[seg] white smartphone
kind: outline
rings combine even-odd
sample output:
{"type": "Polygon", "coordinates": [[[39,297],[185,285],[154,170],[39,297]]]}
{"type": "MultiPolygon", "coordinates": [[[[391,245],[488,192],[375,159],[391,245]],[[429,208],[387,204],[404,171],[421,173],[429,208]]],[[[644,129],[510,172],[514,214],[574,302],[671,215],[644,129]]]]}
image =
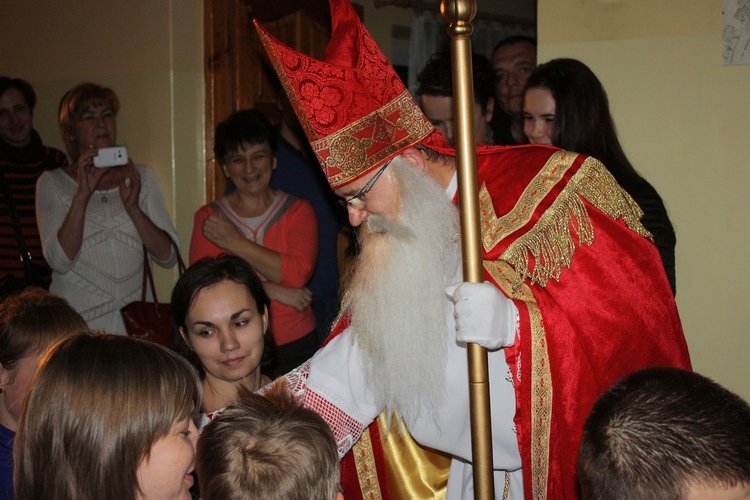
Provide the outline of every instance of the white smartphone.
{"type": "Polygon", "coordinates": [[[128,163],[128,157],[127,148],[123,146],[100,148],[97,155],[93,159],[94,166],[100,168],[104,168],[124,165],[128,163]]]}

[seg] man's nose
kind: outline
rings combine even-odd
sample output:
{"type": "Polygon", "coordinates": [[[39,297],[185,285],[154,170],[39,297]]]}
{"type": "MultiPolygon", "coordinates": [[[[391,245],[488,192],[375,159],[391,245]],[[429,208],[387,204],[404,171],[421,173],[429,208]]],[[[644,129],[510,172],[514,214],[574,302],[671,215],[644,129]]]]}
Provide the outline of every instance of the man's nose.
{"type": "Polygon", "coordinates": [[[444,130],[444,134],[447,141],[449,145],[454,146],[455,138],[455,134],[453,121],[446,121],[443,126],[444,130]]]}
{"type": "Polygon", "coordinates": [[[354,227],[357,227],[367,220],[369,213],[366,209],[362,208],[357,208],[352,206],[348,206],[348,215],[350,224],[354,227]]]}

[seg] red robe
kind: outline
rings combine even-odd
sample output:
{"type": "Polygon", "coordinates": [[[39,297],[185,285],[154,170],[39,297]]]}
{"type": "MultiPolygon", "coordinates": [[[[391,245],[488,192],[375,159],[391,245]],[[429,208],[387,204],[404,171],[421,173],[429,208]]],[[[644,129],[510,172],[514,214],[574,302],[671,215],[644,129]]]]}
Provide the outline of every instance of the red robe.
{"type": "MultiPolygon", "coordinates": [[[[492,282],[517,305],[520,318],[520,338],[513,347],[505,349],[516,391],[516,426],[523,467],[525,498],[574,499],[578,497],[575,465],[585,419],[598,396],[609,386],[630,372],[649,366],[673,366],[690,369],[690,360],[674,300],[657,250],[639,220],[642,213],[633,200],[617,184],[601,163],[589,157],[542,146],[480,147],[477,158],[485,280],[492,282]]],[[[403,498],[405,493],[389,492],[383,448],[376,422],[371,425],[365,439],[342,462],[345,498],[403,498]]],[[[491,378],[506,374],[490,374],[491,378]]]]}

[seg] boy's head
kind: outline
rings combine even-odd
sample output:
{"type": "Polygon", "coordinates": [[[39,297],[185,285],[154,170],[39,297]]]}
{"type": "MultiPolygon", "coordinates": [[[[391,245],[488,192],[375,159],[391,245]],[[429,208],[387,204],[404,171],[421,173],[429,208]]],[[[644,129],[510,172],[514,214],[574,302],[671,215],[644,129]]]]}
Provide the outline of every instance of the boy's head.
{"type": "Polygon", "coordinates": [[[603,500],[669,500],[701,498],[750,499],[750,406],[738,396],[701,375],[673,368],[649,368],[632,374],[613,386],[599,398],[586,422],[578,460],[578,474],[583,498],[603,500]]]}
{"type": "Polygon", "coordinates": [[[315,499],[326,500],[341,499],[339,480],[339,463],[336,444],[328,426],[317,414],[299,405],[280,388],[270,391],[264,396],[248,394],[238,403],[228,408],[203,430],[197,447],[196,470],[203,500],[244,500],[253,499],[276,500],[315,499]]]}

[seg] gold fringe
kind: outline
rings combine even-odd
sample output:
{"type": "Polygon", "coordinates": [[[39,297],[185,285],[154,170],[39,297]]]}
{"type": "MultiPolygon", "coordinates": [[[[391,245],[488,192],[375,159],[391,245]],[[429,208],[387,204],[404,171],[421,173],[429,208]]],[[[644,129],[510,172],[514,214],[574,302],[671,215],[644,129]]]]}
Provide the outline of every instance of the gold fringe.
{"type": "Polygon", "coordinates": [[[561,150],[552,154],[539,172],[526,187],[513,208],[509,213],[499,217],[495,213],[492,198],[485,185],[481,186],[479,193],[480,217],[482,224],[482,240],[484,248],[488,251],[493,248],[506,237],[530,221],[538,205],[559,182],[565,174],[572,166],[578,154],[561,150]]]}
{"type": "Polygon", "coordinates": [[[592,245],[594,237],[593,227],[584,202],[584,199],[614,219],[622,218],[628,227],[644,237],[652,238],[650,234],[639,221],[643,213],[636,203],[617,183],[601,162],[589,156],[561,193],[530,231],[520,237],[507,248],[501,258],[511,264],[519,275],[530,279],[532,284],[539,284],[545,286],[550,278],[558,280],[563,268],[569,268],[576,248],[581,245],[592,245]],[[533,259],[533,267],[529,264],[533,259]]]}
{"type": "Polygon", "coordinates": [[[652,234],[639,222],[644,213],[635,201],[618,183],[602,163],[596,159],[589,157],[584,162],[578,173],[574,175],[571,181],[574,185],[577,193],[613,219],[622,218],[628,227],[642,236],[653,240],[652,234]]]}

